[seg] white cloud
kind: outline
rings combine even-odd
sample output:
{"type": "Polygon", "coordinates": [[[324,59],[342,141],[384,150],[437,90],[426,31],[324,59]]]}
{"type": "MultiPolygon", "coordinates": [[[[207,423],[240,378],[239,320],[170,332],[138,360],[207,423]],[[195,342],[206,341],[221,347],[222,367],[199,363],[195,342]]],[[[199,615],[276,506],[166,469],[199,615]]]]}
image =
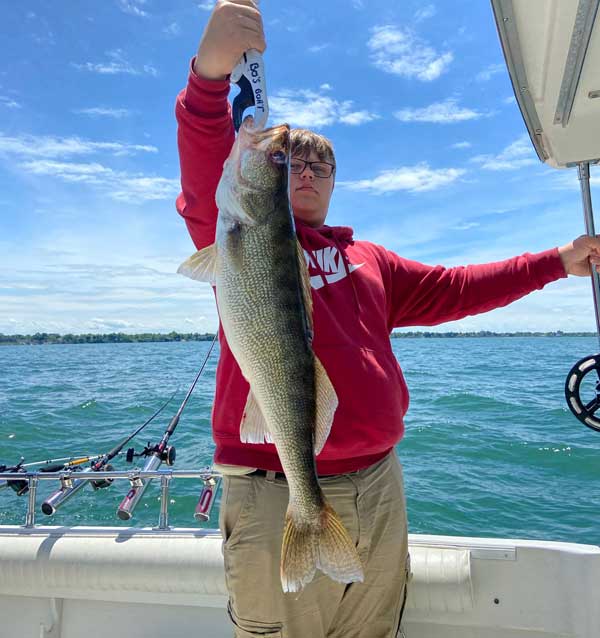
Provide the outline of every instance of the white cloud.
{"type": "Polygon", "coordinates": [[[216,3],[212,0],[206,0],[202,2],[201,2],[197,5],[201,10],[208,11],[212,11],[216,3]]]}
{"type": "Polygon", "coordinates": [[[319,94],[310,90],[283,90],[268,98],[271,115],[275,121],[284,121],[295,127],[308,128],[319,128],[337,123],[341,123],[349,125],[359,125],[379,118],[378,115],[364,110],[354,111],[352,101],[338,101],[328,96],[319,94]]]}
{"type": "Polygon", "coordinates": [[[148,152],[155,153],[159,150],[155,146],[130,144],[119,142],[95,142],[76,137],[66,138],[60,138],[48,136],[42,136],[24,135],[17,137],[6,136],[0,133],[0,153],[13,154],[28,157],[48,158],[69,157],[79,155],[86,155],[101,152],[108,152],[118,156],[130,155],[137,152],[148,152]]]}
{"type": "Polygon", "coordinates": [[[124,174],[119,174],[120,183],[115,184],[115,189],[110,194],[115,200],[120,201],[133,203],[142,201],[159,200],[173,200],[179,194],[181,187],[180,180],[161,177],[140,175],[136,176],[131,176],[124,174]]]}
{"type": "Polygon", "coordinates": [[[476,80],[480,82],[484,82],[488,81],[495,75],[506,71],[506,66],[502,63],[497,64],[492,64],[487,67],[476,75],[476,80]]]}
{"type": "Polygon", "coordinates": [[[0,106],[2,106],[6,108],[17,109],[22,108],[22,105],[11,98],[4,96],[0,96],[0,106]]]}
{"type": "Polygon", "coordinates": [[[452,52],[439,53],[416,35],[407,29],[403,29],[389,25],[372,28],[372,35],[368,43],[371,56],[371,60],[376,67],[385,72],[409,78],[416,78],[422,81],[431,81],[436,79],[445,72],[453,59],[452,52]]]}
{"type": "Polygon", "coordinates": [[[71,63],[72,66],[77,69],[105,75],[125,74],[132,75],[147,75],[158,76],[158,71],[153,66],[146,64],[136,67],[126,60],[121,49],[106,52],[106,54],[112,60],[108,62],[92,63],[93,62],[80,63],[71,63]]]}
{"type": "Polygon", "coordinates": [[[135,325],[128,321],[116,319],[104,318],[92,318],[89,324],[92,330],[96,331],[111,331],[132,329],[135,325]]]}
{"type": "Polygon", "coordinates": [[[339,122],[350,125],[358,125],[372,121],[379,118],[375,115],[367,111],[363,110],[364,111],[357,111],[346,114],[341,116],[339,122]]]}
{"type": "Polygon", "coordinates": [[[451,145],[451,148],[456,149],[466,149],[471,147],[472,145],[470,142],[466,141],[462,141],[451,145]]]}
{"type": "Polygon", "coordinates": [[[419,9],[415,14],[414,18],[417,23],[435,16],[437,12],[436,8],[433,4],[429,4],[419,9]]]}
{"type": "Polygon", "coordinates": [[[108,177],[115,174],[112,170],[97,163],[82,163],[58,162],[50,160],[32,160],[20,163],[20,167],[30,174],[39,175],[47,175],[60,178],[69,182],[83,182],[93,184],[99,184],[108,177]]]}
{"type": "Polygon", "coordinates": [[[175,37],[179,35],[181,33],[181,29],[179,25],[175,22],[173,22],[167,26],[163,29],[163,33],[171,37],[175,37]]]}
{"type": "Polygon", "coordinates": [[[135,203],[157,200],[173,200],[178,194],[180,190],[180,181],[175,179],[116,171],[99,163],[84,163],[58,162],[46,159],[26,161],[18,165],[28,174],[49,176],[70,183],[86,184],[100,189],[113,199],[120,202],[135,203]]]}
{"type": "Polygon", "coordinates": [[[117,6],[125,13],[136,16],[140,17],[144,17],[148,16],[147,12],[140,8],[146,4],[146,0],[117,0],[117,6]]]}
{"type": "Polygon", "coordinates": [[[503,103],[506,104],[514,104],[516,103],[516,99],[514,95],[508,97],[503,99],[503,103]]]}
{"type": "MultiPolygon", "coordinates": [[[[560,189],[571,189],[580,190],[580,183],[575,170],[559,171],[557,176],[557,171],[552,170],[552,174],[553,184],[560,189]]],[[[593,187],[600,187],[600,173],[596,174],[594,173],[595,167],[590,167],[590,185],[593,187]]]]}
{"type": "Polygon", "coordinates": [[[213,292],[209,286],[200,285],[176,274],[177,265],[187,255],[147,256],[141,244],[152,245],[154,241],[139,235],[139,225],[130,226],[125,217],[123,237],[115,237],[112,230],[97,228],[94,233],[49,235],[44,242],[38,242],[32,252],[11,256],[11,266],[0,271],[0,333],[30,333],[38,331],[69,332],[132,332],[180,330],[191,331],[188,319],[193,312],[195,331],[214,330],[218,324],[213,292]],[[45,246],[53,244],[72,246],[73,252],[66,256],[51,254],[45,246]],[[132,246],[131,237],[135,231],[136,241],[132,246]]]}
{"type": "Polygon", "coordinates": [[[476,119],[487,116],[485,113],[472,109],[458,106],[456,99],[451,98],[439,103],[434,103],[426,107],[418,109],[412,109],[408,108],[399,110],[394,113],[394,117],[403,122],[424,122],[446,124],[476,119]]]}
{"type": "Polygon", "coordinates": [[[318,53],[324,50],[330,46],[330,44],[326,43],[325,44],[315,45],[312,46],[307,49],[309,53],[318,53]]]}
{"type": "Polygon", "coordinates": [[[455,230],[460,231],[467,230],[481,226],[479,222],[463,222],[451,227],[451,230],[455,230]]]}
{"type": "Polygon", "coordinates": [[[364,0],[352,0],[353,7],[356,9],[360,10],[364,8],[364,0]]]}
{"type": "Polygon", "coordinates": [[[486,154],[473,157],[471,161],[481,164],[482,169],[497,171],[508,170],[515,170],[538,163],[530,140],[527,134],[524,134],[504,149],[497,155],[492,155],[486,154]]]}
{"type": "Polygon", "coordinates": [[[353,181],[339,182],[339,186],[355,191],[366,191],[378,194],[401,191],[418,192],[432,191],[449,185],[461,177],[466,171],[462,169],[431,169],[427,163],[421,163],[414,166],[387,170],[382,172],[376,178],[353,181]]]}
{"type": "Polygon", "coordinates": [[[92,107],[93,108],[73,109],[72,113],[87,115],[93,117],[109,117],[117,119],[130,116],[133,112],[127,109],[121,108],[92,107]]]}

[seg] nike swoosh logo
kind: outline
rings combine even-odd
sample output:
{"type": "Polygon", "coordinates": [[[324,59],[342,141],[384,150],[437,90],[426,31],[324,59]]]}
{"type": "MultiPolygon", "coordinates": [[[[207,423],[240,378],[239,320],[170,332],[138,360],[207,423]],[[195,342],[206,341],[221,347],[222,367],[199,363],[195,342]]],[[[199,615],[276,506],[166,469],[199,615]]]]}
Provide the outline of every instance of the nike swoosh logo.
{"type": "MultiPolygon", "coordinates": [[[[324,278],[328,284],[334,283],[346,277],[348,273],[345,268],[331,274],[319,275],[310,276],[311,287],[316,290],[322,288],[325,284],[324,278]]],[[[358,265],[350,264],[349,267],[349,272],[353,272],[364,265],[364,262],[358,265]]]]}

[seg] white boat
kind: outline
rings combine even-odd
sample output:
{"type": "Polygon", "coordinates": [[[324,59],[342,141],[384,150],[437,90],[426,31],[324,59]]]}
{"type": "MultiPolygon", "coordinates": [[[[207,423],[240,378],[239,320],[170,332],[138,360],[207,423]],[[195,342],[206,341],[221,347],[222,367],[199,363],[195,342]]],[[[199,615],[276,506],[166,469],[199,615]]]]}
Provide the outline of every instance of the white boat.
{"type": "MultiPolygon", "coordinates": [[[[223,573],[220,532],[211,530],[173,529],[163,532],[151,529],[83,527],[72,528],[44,527],[28,529],[0,526],[0,637],[5,638],[199,638],[228,638],[233,634],[226,610],[227,593],[223,573]]],[[[600,580],[600,547],[547,542],[411,535],[408,539],[413,573],[404,620],[404,630],[407,638],[527,638],[576,637],[597,638],[600,626],[599,584],[600,580]]]]}
{"type": "MultiPolygon", "coordinates": [[[[221,537],[217,530],[166,528],[163,508],[162,528],[62,527],[36,526],[30,518],[27,526],[0,526],[0,638],[178,638],[189,637],[223,638],[232,634],[226,611],[227,594],[222,564],[221,537]]],[[[600,638],[600,550],[598,546],[540,541],[409,535],[412,574],[403,626],[407,638],[600,638]]],[[[600,159],[600,0],[491,0],[516,97],[540,160],[557,167],[588,164],[600,159]]]]}

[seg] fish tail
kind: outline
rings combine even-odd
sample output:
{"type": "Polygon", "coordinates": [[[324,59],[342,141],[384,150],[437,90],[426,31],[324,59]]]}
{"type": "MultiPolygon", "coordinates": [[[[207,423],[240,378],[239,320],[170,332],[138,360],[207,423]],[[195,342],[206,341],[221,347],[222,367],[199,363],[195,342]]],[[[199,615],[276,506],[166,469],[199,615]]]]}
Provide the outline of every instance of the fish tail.
{"type": "Polygon", "coordinates": [[[320,520],[317,525],[298,524],[289,512],[286,516],[286,523],[283,538],[281,564],[281,581],[284,592],[297,592],[305,585],[312,581],[317,567],[333,580],[343,583],[355,582],[364,580],[363,567],[353,542],[339,517],[330,505],[325,503],[321,512],[320,520]]]}

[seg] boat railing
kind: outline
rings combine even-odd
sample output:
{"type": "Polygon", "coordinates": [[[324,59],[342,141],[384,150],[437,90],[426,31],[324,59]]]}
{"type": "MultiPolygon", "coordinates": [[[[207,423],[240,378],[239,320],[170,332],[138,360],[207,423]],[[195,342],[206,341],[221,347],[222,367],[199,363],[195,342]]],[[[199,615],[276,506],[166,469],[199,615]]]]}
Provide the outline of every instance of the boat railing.
{"type": "Polygon", "coordinates": [[[129,480],[130,489],[117,510],[118,517],[123,520],[131,519],[133,511],[143,492],[153,479],[160,479],[160,509],[158,525],[154,529],[160,531],[170,530],[168,509],[170,482],[175,479],[201,479],[202,489],[193,517],[198,521],[208,521],[222,475],[209,468],[201,470],[182,470],[160,469],[146,470],[137,468],[119,471],[94,471],[88,468],[82,471],[66,470],[51,472],[0,472],[0,488],[12,487],[20,494],[28,493],[28,500],[24,528],[30,529],[36,527],[35,509],[36,511],[38,485],[40,481],[59,481],[61,488],[42,503],[42,513],[49,515],[53,514],[57,508],[88,482],[96,489],[107,487],[115,480],[129,480]]]}

